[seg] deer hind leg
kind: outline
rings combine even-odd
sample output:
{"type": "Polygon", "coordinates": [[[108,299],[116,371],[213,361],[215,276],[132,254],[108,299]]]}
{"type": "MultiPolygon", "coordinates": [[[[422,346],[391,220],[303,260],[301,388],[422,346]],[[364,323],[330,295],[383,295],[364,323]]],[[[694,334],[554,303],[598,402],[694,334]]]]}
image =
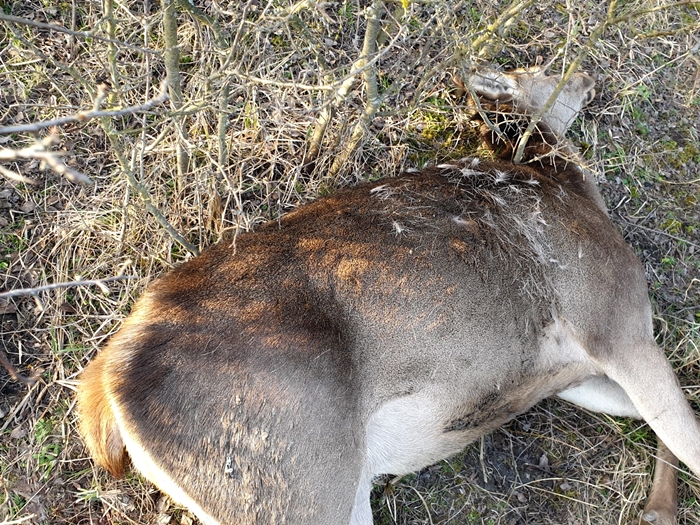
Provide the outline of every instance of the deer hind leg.
{"type": "Polygon", "coordinates": [[[700,423],[684,396],[677,379],[662,351],[652,340],[635,346],[596,355],[589,354],[590,359],[606,374],[607,378],[595,377],[578,387],[562,392],[559,396],[582,406],[613,415],[637,417],[644,419],[657,434],[659,441],[658,457],[652,490],[639,525],[675,525],[677,478],[676,469],[678,458],[690,468],[696,476],[700,476],[700,423]]]}
{"type": "MultiPolygon", "coordinates": [[[[678,460],[659,438],[658,443],[657,458],[651,492],[648,498],[642,516],[632,525],[676,525],[675,517],[677,504],[677,474],[678,460]]],[[[577,386],[560,393],[558,397],[593,411],[606,413],[613,416],[643,419],[629,397],[619,385],[606,376],[597,376],[577,386]]]]}
{"type": "Polygon", "coordinates": [[[607,376],[618,384],[623,389],[641,416],[675,455],[692,470],[695,475],[700,476],[700,423],[686,399],[675,375],[663,352],[654,342],[650,341],[621,352],[614,351],[606,355],[591,357],[607,376]]]}
{"type": "Polygon", "coordinates": [[[639,525],[676,525],[677,489],[677,476],[678,460],[660,439],[658,443],[656,463],[651,493],[648,498],[642,515],[639,521],[639,525]]]}

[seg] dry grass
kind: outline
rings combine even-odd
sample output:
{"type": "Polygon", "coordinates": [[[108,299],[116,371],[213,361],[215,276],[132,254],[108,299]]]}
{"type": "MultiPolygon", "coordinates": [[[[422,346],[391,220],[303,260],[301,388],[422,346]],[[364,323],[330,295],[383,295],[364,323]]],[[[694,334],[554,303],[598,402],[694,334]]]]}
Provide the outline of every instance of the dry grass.
{"type": "MultiPolygon", "coordinates": [[[[7,162],[3,167],[39,181],[37,187],[0,178],[0,289],[11,290],[82,279],[100,279],[124,273],[135,278],[109,283],[109,295],[95,287],[66,288],[0,302],[1,346],[22,373],[42,369],[41,381],[27,390],[0,371],[0,523],[192,523],[185,511],[174,508],[138,476],[117,482],[92,465],[76,431],[73,397],[76,375],[117,327],[148,282],[191,255],[149,211],[139,192],[145,189],[151,204],[184,239],[201,250],[231,231],[248,229],[336,187],[458,157],[472,150],[473,134],[458,100],[452,96],[452,76],[469,69],[478,58],[513,67],[544,62],[561,72],[586,48],[585,69],[599,76],[600,93],[575,131],[619,225],[644,261],[658,317],[659,339],[667,349],[690,399],[698,406],[700,399],[700,79],[698,4],[662,8],[653,0],[634,0],[616,8],[615,14],[649,12],[616,24],[591,43],[591,31],[606,18],[607,7],[594,2],[523,1],[511,21],[487,31],[509,4],[505,2],[460,2],[453,0],[389,2],[377,43],[382,57],[370,67],[382,102],[364,130],[362,146],[330,176],[367,104],[366,89],[372,79],[348,77],[362,49],[366,22],[360,0],[327,3],[253,0],[197,3],[203,11],[178,17],[182,100],[144,112],[61,127],[55,147],[67,164],[91,177],[95,185],[78,187],[30,160],[7,162]],[[316,158],[308,158],[314,132],[324,114],[330,119],[316,158]],[[187,164],[178,173],[177,152],[187,164]]],[[[638,514],[650,482],[654,438],[644,425],[584,413],[560,402],[549,401],[492,435],[459,456],[375,491],[376,523],[525,524],[624,524],[638,514]]],[[[165,74],[163,12],[151,2],[103,2],[75,2],[0,2],[5,14],[94,34],[103,38],[88,38],[6,21],[0,27],[0,126],[49,120],[92,108],[100,82],[110,86],[103,110],[138,105],[155,96],[165,74]]],[[[684,474],[680,487],[679,524],[700,524],[700,481],[684,474]]],[[[0,146],[18,149],[34,143],[30,134],[0,135],[0,146]]]]}

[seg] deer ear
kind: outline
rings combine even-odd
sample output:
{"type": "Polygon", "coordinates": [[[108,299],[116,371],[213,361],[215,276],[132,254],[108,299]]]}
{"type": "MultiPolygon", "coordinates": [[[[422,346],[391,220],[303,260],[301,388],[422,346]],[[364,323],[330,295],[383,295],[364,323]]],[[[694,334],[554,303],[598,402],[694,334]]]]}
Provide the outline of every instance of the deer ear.
{"type": "Polygon", "coordinates": [[[596,95],[597,94],[595,89],[591,89],[587,94],[586,98],[583,102],[583,106],[585,106],[592,102],[596,95]]]}
{"type": "Polygon", "coordinates": [[[581,86],[583,91],[586,91],[586,96],[582,103],[582,107],[588,105],[595,98],[596,94],[595,85],[596,81],[595,78],[587,74],[582,74],[581,79],[581,86]]]}
{"type": "Polygon", "coordinates": [[[475,73],[468,78],[468,84],[475,94],[480,97],[489,100],[501,102],[507,102],[512,101],[518,89],[518,86],[513,79],[499,72],[483,70],[475,73]]]}

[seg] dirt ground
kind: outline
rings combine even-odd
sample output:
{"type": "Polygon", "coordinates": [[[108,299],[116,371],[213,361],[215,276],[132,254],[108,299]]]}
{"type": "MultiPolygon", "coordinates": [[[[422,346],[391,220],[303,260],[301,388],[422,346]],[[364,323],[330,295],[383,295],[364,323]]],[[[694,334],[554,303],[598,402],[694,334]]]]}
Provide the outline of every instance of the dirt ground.
{"type": "MultiPolygon", "coordinates": [[[[635,0],[625,2],[405,0],[386,2],[369,64],[358,62],[366,45],[368,1],[215,0],[175,3],[172,18],[155,2],[0,1],[0,148],[13,148],[17,158],[0,160],[0,293],[75,281],[116,278],[97,286],[58,287],[0,299],[0,347],[21,374],[40,378],[33,386],[21,385],[0,368],[0,524],[106,524],[197,523],[192,517],[134,473],[117,481],[92,464],[77,432],[74,396],[77,375],[120,324],[149,282],[220,238],[274,219],[302,203],[340,187],[462,157],[475,151],[477,138],[453,81],[479,63],[508,68],[547,63],[553,73],[565,71],[581,56],[582,68],[597,77],[598,93],[570,132],[603,191],[614,221],[644,263],[654,310],[658,342],[665,348],[689,400],[700,410],[700,3],[635,0]],[[52,121],[95,109],[103,111],[56,126],[13,130],[6,127],[52,121]],[[49,165],[53,162],[86,175],[90,183],[77,183],[49,165]],[[36,141],[51,136],[53,157],[43,159],[36,141]],[[158,103],[160,81],[170,78],[171,100],[158,103]]],[[[655,436],[643,423],[588,413],[560,401],[550,399],[456,456],[408,477],[379,479],[372,497],[376,524],[594,525],[631,523],[640,513],[651,482],[655,436]]],[[[700,524],[700,482],[681,466],[678,524],[700,524]]]]}

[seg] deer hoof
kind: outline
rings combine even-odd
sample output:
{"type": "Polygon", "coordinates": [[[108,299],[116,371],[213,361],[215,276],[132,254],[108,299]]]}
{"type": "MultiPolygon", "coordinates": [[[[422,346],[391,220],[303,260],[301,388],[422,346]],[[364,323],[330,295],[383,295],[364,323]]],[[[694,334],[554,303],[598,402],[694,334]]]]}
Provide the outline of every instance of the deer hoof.
{"type": "Polygon", "coordinates": [[[639,521],[639,525],[676,525],[676,522],[674,513],[659,509],[649,509],[644,511],[639,521]]]}

